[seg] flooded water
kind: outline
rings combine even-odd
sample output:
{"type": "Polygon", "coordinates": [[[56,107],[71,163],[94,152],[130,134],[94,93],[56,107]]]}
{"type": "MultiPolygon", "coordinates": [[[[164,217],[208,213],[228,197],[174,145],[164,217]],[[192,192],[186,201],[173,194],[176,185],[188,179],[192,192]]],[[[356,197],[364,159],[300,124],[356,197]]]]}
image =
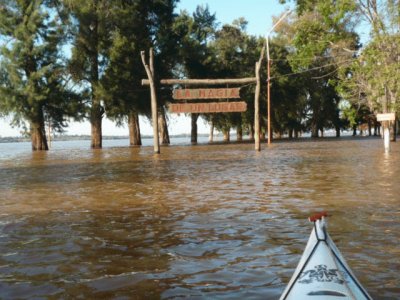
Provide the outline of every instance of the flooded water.
{"type": "Polygon", "coordinates": [[[154,155],[151,147],[133,148],[124,147],[116,142],[108,144],[103,150],[90,150],[78,142],[55,143],[54,149],[46,153],[31,153],[28,146],[21,144],[0,145],[0,299],[70,299],[74,298],[155,299],[277,299],[293,273],[312,228],[306,217],[315,212],[326,210],[333,214],[329,219],[330,234],[358,278],[375,299],[398,299],[400,295],[399,271],[400,267],[400,143],[394,144],[390,153],[385,155],[381,139],[361,139],[341,138],[276,143],[259,153],[254,152],[252,144],[178,146],[163,147],[161,155],[154,155]]]}

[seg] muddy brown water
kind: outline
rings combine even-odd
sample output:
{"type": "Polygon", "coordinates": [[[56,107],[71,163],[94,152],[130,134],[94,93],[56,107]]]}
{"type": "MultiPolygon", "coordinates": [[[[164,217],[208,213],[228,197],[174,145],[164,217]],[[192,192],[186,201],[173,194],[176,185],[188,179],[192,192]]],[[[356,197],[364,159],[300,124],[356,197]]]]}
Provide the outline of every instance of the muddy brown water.
{"type": "Polygon", "coordinates": [[[393,144],[391,153],[384,154],[382,140],[369,138],[361,139],[343,138],[295,142],[279,142],[259,153],[254,152],[252,144],[181,146],[163,147],[159,156],[153,154],[151,147],[134,148],[110,147],[93,151],[83,147],[53,150],[47,153],[20,152],[14,155],[4,148],[0,157],[0,299],[60,299],[83,298],[144,299],[277,299],[294,271],[312,228],[306,219],[311,213],[322,210],[330,211],[329,232],[358,278],[375,299],[400,299],[400,209],[400,143],[393,144]]]}

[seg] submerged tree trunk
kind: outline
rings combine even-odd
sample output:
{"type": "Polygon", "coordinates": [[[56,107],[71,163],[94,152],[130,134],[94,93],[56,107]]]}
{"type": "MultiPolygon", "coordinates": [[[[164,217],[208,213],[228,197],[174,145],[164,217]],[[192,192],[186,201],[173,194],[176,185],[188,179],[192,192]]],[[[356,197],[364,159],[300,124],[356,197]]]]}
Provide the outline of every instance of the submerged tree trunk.
{"type": "Polygon", "coordinates": [[[341,135],[340,126],[336,125],[335,128],[336,133],[336,137],[340,137],[341,135]]]}
{"type": "Polygon", "coordinates": [[[262,131],[260,131],[260,140],[265,141],[266,141],[266,132],[262,131]]]}
{"type": "Polygon", "coordinates": [[[199,116],[199,114],[196,114],[192,113],[191,116],[191,143],[193,144],[197,144],[197,120],[199,116]]]}
{"type": "Polygon", "coordinates": [[[288,137],[289,139],[293,139],[293,135],[294,129],[290,128],[288,131],[288,137]]]}
{"type": "Polygon", "coordinates": [[[130,146],[141,146],[142,144],[140,130],[139,118],[139,114],[135,111],[131,111],[128,115],[129,138],[130,142],[130,146]]]}
{"type": "Polygon", "coordinates": [[[351,135],[356,136],[357,134],[357,125],[354,125],[353,128],[353,134],[351,135]]]}
{"type": "Polygon", "coordinates": [[[391,141],[395,142],[396,140],[397,126],[397,122],[395,121],[391,121],[393,122],[390,122],[391,127],[390,130],[390,137],[391,141]]]}
{"type": "Polygon", "coordinates": [[[164,145],[168,145],[170,144],[170,140],[169,135],[167,121],[166,117],[165,108],[163,107],[159,108],[158,121],[159,132],[161,139],[161,144],[164,145]]]}
{"type": "Polygon", "coordinates": [[[104,111],[104,110],[100,104],[95,102],[95,99],[91,110],[91,116],[90,120],[91,124],[91,148],[93,149],[97,149],[102,148],[102,119],[104,111]]]}
{"type": "Polygon", "coordinates": [[[239,125],[237,127],[237,141],[241,142],[243,139],[243,132],[242,127],[243,126],[239,125]]]}
{"type": "Polygon", "coordinates": [[[311,123],[311,137],[313,138],[317,138],[319,137],[318,132],[319,131],[318,128],[317,124],[313,123],[312,125],[311,123]]]}
{"type": "Polygon", "coordinates": [[[92,39],[93,47],[89,57],[90,65],[90,79],[92,103],[90,118],[91,128],[91,148],[94,149],[102,148],[102,118],[104,113],[104,109],[101,105],[99,96],[97,94],[97,89],[99,82],[99,55],[98,51],[99,39],[98,32],[99,22],[96,16],[93,20],[92,25],[92,39]]]}
{"type": "Polygon", "coordinates": [[[226,129],[228,130],[223,130],[223,141],[225,142],[229,142],[230,140],[230,129],[226,129]]]}
{"type": "Polygon", "coordinates": [[[38,115],[35,121],[31,121],[30,124],[30,130],[31,138],[32,150],[34,151],[49,150],[48,145],[46,137],[45,125],[44,120],[42,109],[39,109],[38,115]]]}
{"type": "Polygon", "coordinates": [[[214,122],[215,121],[211,120],[210,127],[209,142],[210,143],[212,143],[214,140],[214,122]]]}
{"type": "Polygon", "coordinates": [[[255,131],[253,126],[250,126],[250,128],[249,137],[250,141],[254,141],[254,139],[255,131]]]}
{"type": "Polygon", "coordinates": [[[372,136],[372,122],[369,118],[368,123],[368,135],[371,136],[372,136]]]}

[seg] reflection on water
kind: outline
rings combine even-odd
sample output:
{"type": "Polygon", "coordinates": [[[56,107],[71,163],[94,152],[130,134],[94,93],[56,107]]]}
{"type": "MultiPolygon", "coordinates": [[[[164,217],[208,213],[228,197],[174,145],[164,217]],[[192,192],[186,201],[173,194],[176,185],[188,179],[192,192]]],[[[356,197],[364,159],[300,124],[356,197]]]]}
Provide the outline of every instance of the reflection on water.
{"type": "Polygon", "coordinates": [[[334,216],[329,221],[331,235],[362,283],[376,299],[397,299],[400,294],[399,282],[400,254],[398,243],[400,236],[399,207],[400,146],[394,143],[391,153],[385,155],[381,139],[345,139],[277,143],[257,154],[251,144],[184,146],[164,147],[160,156],[154,155],[151,147],[134,148],[112,147],[93,151],[80,147],[65,147],[45,153],[2,153],[0,166],[0,298],[110,298],[125,299],[172,298],[277,299],[291,276],[305,246],[311,227],[306,218],[314,211],[327,210],[334,216]]]}

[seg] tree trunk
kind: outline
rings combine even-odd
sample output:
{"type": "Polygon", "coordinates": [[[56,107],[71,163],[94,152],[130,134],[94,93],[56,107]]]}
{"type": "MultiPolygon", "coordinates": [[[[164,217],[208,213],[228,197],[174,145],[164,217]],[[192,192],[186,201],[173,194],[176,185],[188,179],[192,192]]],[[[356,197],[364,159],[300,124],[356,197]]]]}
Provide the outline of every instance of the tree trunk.
{"type": "Polygon", "coordinates": [[[266,141],[266,132],[260,131],[260,140],[265,141],[266,141]]]}
{"type": "Polygon", "coordinates": [[[289,129],[288,133],[288,137],[289,139],[293,139],[293,132],[294,130],[293,129],[289,129]]]}
{"type": "Polygon", "coordinates": [[[97,149],[102,148],[102,118],[104,110],[99,103],[95,103],[98,101],[94,100],[93,99],[94,102],[91,111],[91,116],[90,120],[91,124],[91,148],[93,149],[97,149]]]}
{"type": "Polygon", "coordinates": [[[197,135],[197,120],[199,116],[199,114],[196,114],[192,113],[191,116],[191,143],[193,144],[197,144],[198,140],[197,135]]]}
{"type": "Polygon", "coordinates": [[[142,144],[140,131],[139,116],[137,112],[135,111],[130,111],[128,115],[128,122],[129,132],[130,146],[141,146],[142,144]]]}
{"type": "Polygon", "coordinates": [[[48,150],[48,146],[46,137],[45,126],[43,118],[43,116],[39,116],[37,121],[31,122],[30,125],[31,142],[32,146],[32,151],[35,151],[48,150]]]}
{"type": "Polygon", "coordinates": [[[214,137],[214,122],[215,121],[211,120],[210,127],[209,142],[209,143],[213,143],[214,137]]]}
{"type": "Polygon", "coordinates": [[[340,126],[336,125],[338,126],[335,126],[336,136],[337,137],[339,138],[341,135],[340,126]]]}
{"type": "Polygon", "coordinates": [[[391,124],[390,137],[391,141],[396,142],[396,136],[397,128],[397,124],[396,119],[395,121],[391,121],[390,124],[391,124]]]}
{"type": "Polygon", "coordinates": [[[237,127],[237,141],[240,142],[243,140],[243,132],[242,127],[243,126],[239,125],[237,127]]]}
{"type": "Polygon", "coordinates": [[[368,135],[371,136],[372,136],[372,122],[369,118],[368,123],[368,135]]]}
{"type": "Polygon", "coordinates": [[[229,142],[230,140],[230,129],[226,130],[224,130],[223,133],[223,141],[225,142],[229,142]]]}
{"type": "Polygon", "coordinates": [[[250,141],[254,141],[255,131],[254,132],[254,128],[255,127],[251,126],[250,127],[249,137],[250,141]]]}
{"type": "Polygon", "coordinates": [[[353,128],[353,134],[351,135],[356,136],[357,134],[357,125],[354,125],[353,128]]]}
{"type": "Polygon", "coordinates": [[[159,132],[161,139],[161,144],[164,145],[168,145],[170,144],[170,140],[169,135],[167,121],[166,117],[165,108],[164,107],[160,107],[158,117],[158,122],[159,132]]]}
{"type": "Polygon", "coordinates": [[[99,54],[97,50],[99,42],[98,33],[98,19],[94,18],[92,25],[93,26],[92,31],[92,46],[95,50],[91,52],[90,58],[90,83],[92,91],[91,95],[92,99],[92,103],[90,119],[91,127],[91,148],[93,149],[102,148],[102,120],[104,109],[101,105],[96,90],[99,83],[99,54]]]}
{"type": "Polygon", "coordinates": [[[318,132],[319,131],[318,128],[317,124],[311,124],[311,137],[313,138],[317,138],[319,137],[318,132]]]}

